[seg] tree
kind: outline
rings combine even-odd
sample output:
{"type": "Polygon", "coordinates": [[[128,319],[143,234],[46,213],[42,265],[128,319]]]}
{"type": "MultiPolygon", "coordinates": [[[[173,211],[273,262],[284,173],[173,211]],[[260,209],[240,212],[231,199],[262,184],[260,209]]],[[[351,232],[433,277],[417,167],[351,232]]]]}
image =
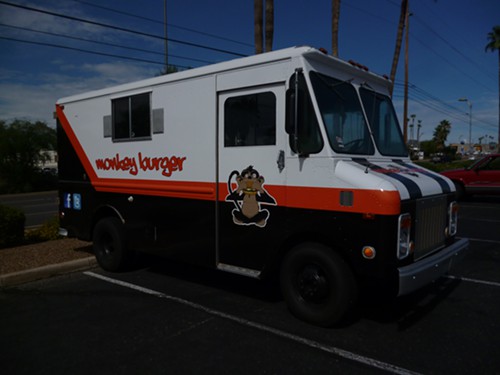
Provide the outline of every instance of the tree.
{"type": "Polygon", "coordinates": [[[437,151],[436,142],[435,144],[434,140],[425,140],[427,141],[422,141],[420,144],[420,149],[423,153],[424,151],[424,155],[429,156],[436,153],[437,151]]]}
{"type": "Polygon", "coordinates": [[[274,32],[274,0],[266,0],[266,4],[265,25],[266,23],[265,32],[265,44],[266,52],[272,51],[273,38],[274,32]]]}
{"type": "MultiPolygon", "coordinates": [[[[263,24],[264,0],[254,0],[254,29],[255,51],[256,54],[259,54],[263,52],[264,32],[263,24]]],[[[271,51],[273,42],[274,30],[274,0],[265,0],[265,47],[267,52],[271,51]]]]}
{"type": "Polygon", "coordinates": [[[443,150],[445,147],[445,143],[450,132],[451,128],[451,123],[447,120],[442,120],[436,127],[433,134],[433,140],[435,143],[438,150],[443,150]]]}
{"type": "Polygon", "coordinates": [[[498,123],[499,121],[498,136],[498,150],[500,153],[500,26],[495,26],[492,32],[488,33],[488,39],[489,41],[484,50],[493,52],[498,51],[498,57],[499,55],[498,64],[498,74],[499,104],[498,123]]]}
{"type": "Polygon", "coordinates": [[[396,41],[395,51],[394,53],[390,77],[392,84],[390,88],[390,95],[392,96],[396,74],[400,53],[403,35],[403,33],[405,26],[405,22],[408,11],[408,0],[402,0],[401,5],[401,9],[396,41]]]}
{"type": "Polygon", "coordinates": [[[38,164],[47,160],[47,155],[42,152],[44,150],[55,150],[57,142],[56,130],[48,127],[46,123],[39,121],[33,122],[22,120],[15,120],[9,124],[4,121],[0,120],[0,192],[22,192],[32,190],[40,179],[38,175],[38,164]]]}
{"type": "Polygon", "coordinates": [[[254,0],[254,28],[255,50],[255,54],[259,54],[263,52],[263,0],[254,0]]]}
{"type": "Polygon", "coordinates": [[[338,31],[340,12],[340,4],[341,0],[332,0],[332,55],[336,57],[338,57],[338,31]]]}

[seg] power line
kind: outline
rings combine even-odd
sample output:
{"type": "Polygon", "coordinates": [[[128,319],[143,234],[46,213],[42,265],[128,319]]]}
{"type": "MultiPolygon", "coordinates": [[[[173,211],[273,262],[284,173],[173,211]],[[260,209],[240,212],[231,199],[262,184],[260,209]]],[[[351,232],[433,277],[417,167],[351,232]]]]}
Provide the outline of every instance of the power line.
{"type": "MultiPolygon", "coordinates": [[[[477,80],[474,76],[468,74],[461,69],[441,54],[430,48],[428,44],[420,40],[414,33],[410,31],[410,36],[418,42],[425,48],[432,52],[446,63],[455,69],[463,75],[471,80],[478,85],[481,86],[491,92],[496,92],[496,91],[477,80]]],[[[487,75],[491,80],[491,77],[485,72],[483,67],[479,66],[475,61],[468,57],[431,27],[418,17],[413,14],[411,15],[416,18],[416,20],[426,28],[433,34],[443,42],[456,53],[463,58],[480,70],[483,75],[487,75]]],[[[359,11],[361,11],[375,18],[384,20],[384,18],[347,3],[346,5],[359,11]]],[[[385,0],[390,4],[398,8],[401,6],[399,4],[393,0],[385,0]]],[[[395,23],[394,22],[387,20],[384,21],[388,22],[395,23]]]]}
{"type": "MultiPolygon", "coordinates": [[[[121,31],[137,35],[158,39],[163,41],[166,39],[162,36],[151,34],[126,28],[103,23],[63,14],[22,5],[8,2],[0,0],[0,4],[40,13],[71,20],[111,29],[118,31],[121,31]]],[[[213,51],[237,56],[242,57],[246,57],[247,55],[232,51],[207,46],[177,39],[170,38],[167,40],[177,43],[194,47],[213,51]]]]}
{"type": "MultiPolygon", "coordinates": [[[[449,112],[451,110],[452,111],[457,112],[462,114],[463,113],[462,109],[461,109],[446,102],[438,98],[424,90],[420,88],[414,84],[410,84],[410,88],[421,94],[423,96],[435,101],[439,103],[444,107],[448,108],[449,112]]],[[[497,125],[484,120],[473,117],[477,123],[478,122],[479,122],[491,127],[497,128],[497,125]]],[[[463,119],[462,117],[461,120],[463,119]]]]}
{"type": "Polygon", "coordinates": [[[469,74],[465,72],[446,58],[431,48],[427,46],[425,42],[421,41],[420,39],[413,35],[412,36],[413,38],[423,46],[428,49],[460,73],[464,76],[467,77],[478,85],[481,86],[491,92],[494,92],[491,88],[478,81],[476,78],[469,74]]]}
{"type": "Polygon", "coordinates": [[[416,20],[420,23],[426,28],[434,35],[443,42],[450,48],[463,58],[473,65],[481,72],[486,75],[491,79],[492,77],[489,76],[479,64],[461,51],[453,45],[427,24],[419,17],[415,15],[416,20]]]}
{"type": "MultiPolygon", "coordinates": [[[[446,111],[438,107],[433,105],[427,100],[415,99],[417,98],[413,97],[409,99],[419,104],[432,110],[443,114],[458,121],[464,122],[468,122],[468,120],[446,111]]],[[[491,125],[489,123],[485,123],[484,120],[480,120],[475,117],[472,117],[474,123],[474,127],[483,129],[486,131],[492,131],[492,129],[497,130],[497,126],[491,125]]],[[[404,95],[394,95],[394,98],[402,99],[404,95]]]]}
{"type": "MultiPolygon", "coordinates": [[[[439,112],[458,121],[467,121],[468,117],[464,116],[462,110],[438,98],[415,85],[410,83],[409,85],[410,93],[410,100],[414,101],[425,107],[437,112],[439,112]]],[[[475,123],[475,126],[486,130],[497,129],[497,125],[476,117],[472,117],[475,123]]],[[[398,94],[404,85],[400,82],[395,82],[395,98],[402,98],[402,94],[398,94]]]]}
{"type": "MultiPolygon", "coordinates": [[[[86,1],[80,0],[72,0],[75,2],[83,4],[100,9],[115,13],[120,14],[139,19],[163,25],[164,22],[154,19],[123,11],[91,3],[86,1]]],[[[168,26],[182,30],[191,32],[205,36],[234,43],[253,48],[253,44],[243,42],[217,35],[177,25],[169,23],[167,23],[168,26]]]]}
{"type": "MultiPolygon", "coordinates": [[[[118,55],[101,52],[87,50],[79,48],[43,42],[39,42],[26,40],[15,38],[0,36],[0,39],[16,42],[49,47],[64,49],[69,50],[96,55],[116,58],[129,60],[147,63],[160,65],[164,66],[164,62],[149,60],[127,56],[118,55]]],[[[186,69],[190,69],[189,67],[178,65],[174,65],[180,68],[186,69]]]]}
{"type": "MultiPolygon", "coordinates": [[[[0,22],[0,26],[2,26],[30,32],[53,36],[74,40],[82,41],[90,43],[102,45],[115,47],[130,50],[154,54],[163,56],[163,53],[139,48],[121,45],[102,41],[98,41],[90,39],[60,34],[23,27],[1,23],[0,22]]],[[[170,56],[181,59],[189,60],[203,63],[212,64],[213,62],[205,60],[174,55],[171,54],[170,56]]]]}

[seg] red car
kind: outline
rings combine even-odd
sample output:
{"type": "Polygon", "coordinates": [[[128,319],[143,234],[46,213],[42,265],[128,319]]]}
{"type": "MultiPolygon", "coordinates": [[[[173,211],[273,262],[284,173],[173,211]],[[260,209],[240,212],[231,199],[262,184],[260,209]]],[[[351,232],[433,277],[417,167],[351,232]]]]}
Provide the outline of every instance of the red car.
{"type": "Polygon", "coordinates": [[[444,171],[441,174],[451,179],[455,184],[457,191],[457,195],[458,199],[464,198],[468,195],[477,194],[481,194],[500,195],[500,154],[491,154],[480,159],[467,168],[444,171]]]}

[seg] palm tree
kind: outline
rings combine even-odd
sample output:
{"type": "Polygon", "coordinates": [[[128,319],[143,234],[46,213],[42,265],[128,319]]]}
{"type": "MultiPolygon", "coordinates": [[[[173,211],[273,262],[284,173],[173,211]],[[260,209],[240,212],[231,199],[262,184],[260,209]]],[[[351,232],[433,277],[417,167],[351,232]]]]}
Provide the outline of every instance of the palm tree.
{"type": "Polygon", "coordinates": [[[451,123],[447,120],[442,120],[436,127],[433,134],[433,141],[434,141],[436,145],[438,150],[442,150],[445,146],[445,143],[450,132],[451,128],[451,123]]]}
{"type": "Polygon", "coordinates": [[[255,49],[255,54],[259,54],[263,52],[263,0],[254,0],[254,27],[255,49]]]}
{"type": "Polygon", "coordinates": [[[273,38],[274,30],[274,0],[266,0],[266,4],[265,9],[266,9],[265,20],[265,44],[266,52],[272,51],[273,38]]]}
{"type": "Polygon", "coordinates": [[[254,0],[254,29],[255,51],[256,54],[259,54],[263,52],[264,30],[265,32],[265,49],[267,52],[272,51],[273,38],[274,32],[274,0],[265,0],[265,31],[263,28],[263,18],[264,0],[254,0]]]}
{"type": "Polygon", "coordinates": [[[498,144],[498,150],[500,153],[500,26],[495,26],[492,32],[488,33],[488,39],[489,41],[485,48],[486,51],[492,51],[490,52],[498,51],[499,57],[499,74],[498,72],[499,78],[499,114],[498,144]]]}
{"type": "Polygon", "coordinates": [[[399,59],[405,23],[406,16],[408,12],[408,0],[402,0],[401,5],[401,9],[399,22],[395,49],[390,76],[390,79],[392,83],[390,90],[390,95],[392,96],[398,63],[399,59]]]}
{"type": "Polygon", "coordinates": [[[340,11],[340,4],[341,0],[332,0],[332,55],[336,57],[338,57],[338,30],[340,11]]]}

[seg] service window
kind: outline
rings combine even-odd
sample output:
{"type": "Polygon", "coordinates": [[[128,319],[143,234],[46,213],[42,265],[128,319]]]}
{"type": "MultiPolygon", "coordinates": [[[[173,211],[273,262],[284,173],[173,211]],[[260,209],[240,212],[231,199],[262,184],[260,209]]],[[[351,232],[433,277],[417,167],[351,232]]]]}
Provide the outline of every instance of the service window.
{"type": "Polygon", "coordinates": [[[232,97],[227,99],[224,104],[224,147],[249,146],[276,145],[276,97],[274,93],[270,92],[263,92],[254,94],[232,97]]]}
{"type": "Polygon", "coordinates": [[[150,93],[145,93],[112,100],[112,118],[113,140],[117,140],[121,141],[147,139],[151,139],[151,97],[150,93]]]}

